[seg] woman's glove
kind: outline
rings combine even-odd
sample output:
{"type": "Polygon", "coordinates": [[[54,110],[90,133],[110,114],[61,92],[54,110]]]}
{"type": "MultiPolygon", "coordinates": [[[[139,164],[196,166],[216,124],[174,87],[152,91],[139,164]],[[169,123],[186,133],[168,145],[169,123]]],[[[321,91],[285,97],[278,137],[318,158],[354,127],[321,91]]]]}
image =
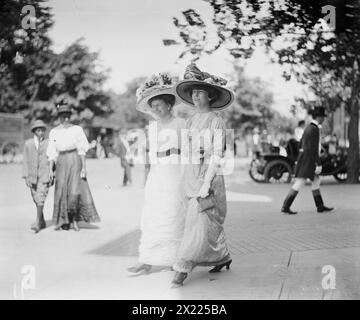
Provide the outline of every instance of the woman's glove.
{"type": "Polygon", "coordinates": [[[322,166],[316,166],[315,171],[315,175],[320,175],[322,171],[322,166]]]}
{"type": "Polygon", "coordinates": [[[204,182],[204,183],[201,187],[198,194],[198,197],[204,198],[208,196],[209,195],[210,187],[210,183],[208,182],[204,182]]]}

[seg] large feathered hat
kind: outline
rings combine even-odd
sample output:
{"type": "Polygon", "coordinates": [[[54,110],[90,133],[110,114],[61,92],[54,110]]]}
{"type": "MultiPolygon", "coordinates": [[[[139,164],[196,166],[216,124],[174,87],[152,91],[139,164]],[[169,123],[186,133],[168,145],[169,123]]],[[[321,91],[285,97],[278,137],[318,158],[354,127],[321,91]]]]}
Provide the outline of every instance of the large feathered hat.
{"type": "Polygon", "coordinates": [[[221,110],[226,108],[230,106],[234,100],[234,93],[230,90],[224,87],[228,81],[220,77],[209,74],[209,73],[200,71],[194,63],[191,63],[186,69],[184,76],[184,80],[177,84],[175,90],[179,97],[185,102],[190,105],[194,105],[192,98],[192,90],[196,87],[202,87],[207,91],[212,93],[212,98],[210,102],[210,107],[215,110],[221,110]]]}
{"type": "Polygon", "coordinates": [[[136,94],[137,100],[137,104],[136,108],[140,111],[146,113],[151,113],[149,101],[153,98],[157,96],[164,95],[170,95],[174,97],[174,105],[178,104],[180,101],[175,94],[174,87],[176,81],[170,74],[166,73],[160,73],[151,76],[144,84],[137,89],[136,94]]]}

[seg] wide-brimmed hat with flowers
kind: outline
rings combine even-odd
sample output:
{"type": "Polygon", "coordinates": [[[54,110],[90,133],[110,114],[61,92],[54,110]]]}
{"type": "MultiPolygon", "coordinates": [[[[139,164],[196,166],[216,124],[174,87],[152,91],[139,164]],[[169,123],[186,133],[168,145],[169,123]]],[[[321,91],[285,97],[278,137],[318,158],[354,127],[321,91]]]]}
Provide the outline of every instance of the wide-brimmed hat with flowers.
{"type": "Polygon", "coordinates": [[[150,107],[149,100],[157,96],[164,95],[170,95],[174,97],[174,105],[178,104],[180,101],[175,93],[174,87],[176,80],[168,73],[160,73],[151,76],[146,82],[137,89],[136,94],[137,100],[137,104],[136,108],[140,111],[146,113],[151,113],[151,109],[150,107]]]}
{"type": "Polygon", "coordinates": [[[230,90],[224,87],[228,81],[220,77],[209,74],[209,73],[200,71],[194,63],[191,63],[186,69],[184,76],[184,80],[178,83],[175,88],[177,94],[186,104],[194,105],[192,98],[192,90],[196,87],[201,87],[213,94],[212,98],[210,102],[210,108],[217,110],[221,110],[226,108],[230,106],[234,100],[234,93],[230,90]]]}

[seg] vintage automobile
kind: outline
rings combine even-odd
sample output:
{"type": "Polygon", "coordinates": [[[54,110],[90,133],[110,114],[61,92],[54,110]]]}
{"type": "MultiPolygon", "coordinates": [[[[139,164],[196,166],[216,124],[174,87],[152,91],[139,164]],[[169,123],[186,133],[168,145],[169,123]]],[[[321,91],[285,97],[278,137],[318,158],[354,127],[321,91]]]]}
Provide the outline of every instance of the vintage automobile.
{"type": "MultiPolygon", "coordinates": [[[[290,183],[294,174],[295,166],[299,151],[298,150],[298,142],[294,139],[290,139],[287,143],[286,150],[287,156],[280,155],[278,147],[270,146],[270,152],[264,152],[256,151],[250,164],[249,173],[250,177],[256,182],[279,183],[290,183]]],[[[338,148],[335,154],[329,154],[327,145],[323,143],[320,157],[322,168],[321,176],[333,176],[337,181],[342,182],[346,181],[347,175],[346,160],[347,156],[345,148],[338,148]]]]}

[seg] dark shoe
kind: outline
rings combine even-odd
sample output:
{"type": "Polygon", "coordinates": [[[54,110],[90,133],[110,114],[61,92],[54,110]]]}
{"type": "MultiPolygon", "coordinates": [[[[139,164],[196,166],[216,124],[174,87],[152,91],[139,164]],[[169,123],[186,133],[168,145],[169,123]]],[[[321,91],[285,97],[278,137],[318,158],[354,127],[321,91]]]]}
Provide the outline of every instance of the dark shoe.
{"type": "Polygon", "coordinates": [[[329,212],[333,210],[334,210],[334,208],[330,208],[323,205],[323,206],[318,207],[317,210],[318,213],[329,212]]]}
{"type": "Polygon", "coordinates": [[[291,215],[297,214],[297,212],[293,211],[289,208],[282,208],[281,211],[283,213],[291,215]]]}
{"type": "Polygon", "coordinates": [[[45,229],[46,228],[46,224],[45,220],[41,220],[43,221],[40,221],[40,227],[41,229],[45,229]]]}
{"type": "Polygon", "coordinates": [[[59,225],[59,224],[55,226],[54,229],[55,231],[59,231],[62,230],[62,225],[59,225]]]}
{"type": "Polygon", "coordinates": [[[177,288],[182,286],[185,279],[187,278],[188,274],[186,273],[180,272],[176,272],[173,281],[172,279],[172,284],[171,288],[177,288]]]}
{"type": "Polygon", "coordinates": [[[31,228],[32,231],[33,229],[34,233],[38,233],[40,230],[40,226],[38,225],[33,225],[31,228]]]}
{"type": "Polygon", "coordinates": [[[226,269],[229,270],[230,266],[230,265],[232,262],[232,260],[229,260],[229,261],[220,265],[216,266],[208,272],[210,273],[214,273],[219,272],[223,269],[222,268],[226,266],[226,269]]]}
{"type": "Polygon", "coordinates": [[[54,228],[55,231],[65,230],[69,230],[70,228],[70,223],[65,223],[67,224],[57,224],[54,228]]]}
{"type": "Polygon", "coordinates": [[[290,189],[290,190],[284,201],[281,211],[282,212],[288,214],[296,214],[297,212],[292,211],[290,208],[298,193],[299,192],[293,189],[290,189]]]}
{"type": "Polygon", "coordinates": [[[33,228],[35,234],[39,232],[40,231],[40,227],[37,227],[37,226],[33,228]]]}
{"type": "Polygon", "coordinates": [[[137,264],[137,265],[127,268],[127,271],[134,273],[145,272],[145,273],[150,271],[151,267],[151,265],[147,264],[137,264]]]}
{"type": "Polygon", "coordinates": [[[319,213],[332,211],[335,208],[330,208],[325,206],[320,192],[320,189],[315,189],[317,190],[313,190],[312,192],[315,204],[317,208],[317,212],[319,212],[319,213]]]}
{"type": "Polygon", "coordinates": [[[46,224],[45,221],[41,221],[41,222],[37,224],[38,223],[33,224],[31,227],[32,230],[36,233],[37,233],[41,230],[46,228],[46,224]]]}
{"type": "Polygon", "coordinates": [[[43,226],[38,225],[40,226],[35,226],[31,229],[34,230],[35,233],[41,232],[39,231],[46,228],[43,226]]]}

